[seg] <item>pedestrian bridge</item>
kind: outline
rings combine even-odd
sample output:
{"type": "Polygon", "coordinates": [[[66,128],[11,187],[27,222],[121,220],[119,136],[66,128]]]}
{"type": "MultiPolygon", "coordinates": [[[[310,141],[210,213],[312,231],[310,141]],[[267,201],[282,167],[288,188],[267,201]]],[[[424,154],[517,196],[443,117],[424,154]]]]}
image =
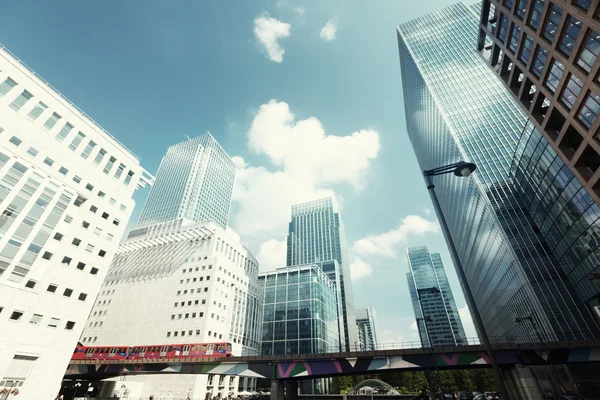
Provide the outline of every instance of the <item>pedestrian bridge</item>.
{"type": "MultiPolygon", "coordinates": [[[[249,356],[221,358],[204,357],[200,358],[147,360],[72,360],[65,374],[65,378],[97,380],[124,375],[147,374],[202,374],[231,375],[263,378],[275,380],[318,378],[344,375],[423,370],[434,368],[445,369],[482,368],[492,367],[482,344],[457,346],[439,346],[433,349],[425,348],[390,349],[370,351],[272,356],[249,356]]],[[[600,362],[600,340],[585,340],[583,341],[565,341],[549,343],[492,343],[492,348],[499,367],[508,367],[516,365],[554,365],[576,363],[600,362]]]]}

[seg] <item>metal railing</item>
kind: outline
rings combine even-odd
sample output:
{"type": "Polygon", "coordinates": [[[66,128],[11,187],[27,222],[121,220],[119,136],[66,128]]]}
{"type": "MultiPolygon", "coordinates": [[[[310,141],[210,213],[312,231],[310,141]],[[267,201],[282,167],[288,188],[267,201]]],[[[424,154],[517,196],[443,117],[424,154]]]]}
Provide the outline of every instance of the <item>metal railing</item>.
{"type": "Polygon", "coordinates": [[[0,50],[3,50],[7,54],[14,59],[14,61],[24,68],[38,79],[52,91],[51,95],[54,94],[58,95],[62,100],[66,102],[78,112],[81,114],[80,117],[99,129],[120,146],[131,156],[139,162],[140,158],[136,155],[128,148],[105,129],[97,122],[54,87],[24,62],[3,45],[0,42],[0,50]]]}

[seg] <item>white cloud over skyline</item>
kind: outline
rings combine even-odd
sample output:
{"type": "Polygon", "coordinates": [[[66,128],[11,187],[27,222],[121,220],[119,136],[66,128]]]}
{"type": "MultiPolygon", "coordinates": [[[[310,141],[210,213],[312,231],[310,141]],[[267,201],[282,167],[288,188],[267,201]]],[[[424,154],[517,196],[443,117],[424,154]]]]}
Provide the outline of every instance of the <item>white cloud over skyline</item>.
{"type": "Polygon", "coordinates": [[[269,16],[269,14],[265,12],[259,16],[254,21],[254,35],[264,48],[269,59],[274,62],[280,63],[282,62],[285,51],[279,42],[279,40],[290,36],[291,26],[289,23],[285,23],[269,16]]]}
{"type": "MultiPolygon", "coordinates": [[[[237,169],[233,198],[238,210],[230,219],[238,233],[262,243],[257,258],[267,268],[276,262],[272,260],[271,252],[281,252],[281,241],[285,240],[292,204],[335,195],[335,186],[344,185],[358,191],[364,188],[372,163],[378,156],[380,149],[378,132],[370,130],[359,130],[344,136],[328,135],[317,117],[297,119],[286,102],[271,100],[258,108],[247,135],[249,149],[256,154],[266,156],[268,161],[262,165],[250,165],[242,157],[233,157],[237,169]]],[[[281,266],[285,263],[285,256],[282,257],[281,266]]]]}
{"type": "Polygon", "coordinates": [[[337,27],[337,23],[332,19],[330,19],[323,27],[320,32],[320,38],[324,40],[325,41],[330,42],[336,39],[337,27]]]}
{"type": "Polygon", "coordinates": [[[362,259],[358,257],[353,257],[350,263],[350,268],[352,281],[357,281],[366,277],[370,275],[373,271],[373,270],[370,264],[366,262],[362,259]]]}
{"type": "Polygon", "coordinates": [[[392,258],[398,257],[398,245],[405,244],[410,235],[422,236],[428,233],[438,233],[440,229],[438,223],[427,220],[417,215],[408,215],[402,219],[401,223],[395,228],[387,232],[381,234],[368,236],[358,240],[352,245],[352,252],[357,255],[366,256],[378,256],[392,258]]]}

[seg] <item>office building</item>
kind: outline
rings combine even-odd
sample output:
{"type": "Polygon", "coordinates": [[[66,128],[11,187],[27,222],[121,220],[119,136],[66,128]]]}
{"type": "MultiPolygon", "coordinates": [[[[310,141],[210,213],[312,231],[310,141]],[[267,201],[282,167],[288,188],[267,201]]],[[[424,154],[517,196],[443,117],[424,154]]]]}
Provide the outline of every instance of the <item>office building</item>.
{"type": "Polygon", "coordinates": [[[214,221],[224,229],[227,225],[235,176],[235,166],[230,158],[209,132],[200,136],[171,146],[162,160],[157,174],[156,181],[146,201],[138,222],[138,227],[182,218],[198,222],[205,221],[214,221]]]}
{"type": "Polygon", "coordinates": [[[359,346],[355,350],[376,350],[378,345],[376,323],[376,312],[372,305],[364,309],[358,309],[356,315],[356,321],[358,333],[358,338],[359,346]]]}
{"type": "Polygon", "coordinates": [[[467,344],[466,337],[463,327],[446,274],[440,253],[430,253],[428,246],[420,246],[407,248],[407,255],[410,272],[406,274],[422,346],[429,347],[429,338],[434,346],[467,344]],[[429,289],[437,289],[439,293],[431,293],[429,289]]]}
{"type": "Polygon", "coordinates": [[[580,300],[600,319],[600,255],[599,251],[600,179],[600,121],[597,117],[600,112],[600,83],[598,76],[600,65],[600,22],[598,18],[598,2],[581,0],[571,1],[487,1],[483,2],[478,48],[488,64],[508,91],[517,101],[529,119],[519,143],[512,171],[517,189],[523,194],[525,207],[531,210],[534,223],[540,231],[550,250],[559,261],[563,274],[567,276],[580,300]]]}
{"type": "MultiPolygon", "coordinates": [[[[259,291],[263,296],[262,355],[309,354],[333,352],[339,351],[339,319],[338,287],[316,263],[311,265],[289,267],[258,274],[259,291]]],[[[318,379],[302,385],[303,393],[328,393],[330,379],[318,379]]]]}
{"type": "Polygon", "coordinates": [[[563,274],[562,263],[551,250],[534,222],[532,212],[525,204],[521,191],[517,188],[511,170],[518,144],[529,118],[477,51],[479,24],[479,8],[460,3],[398,26],[398,33],[407,129],[421,169],[431,169],[465,159],[477,164],[477,170],[470,178],[460,178],[451,174],[433,177],[436,192],[466,276],[473,295],[489,337],[510,337],[517,341],[531,341],[532,323],[541,340],[574,339],[597,337],[600,330],[589,308],[585,307],[575,293],[572,282],[563,274]],[[528,318],[526,323],[518,323],[516,317],[528,318]]]}
{"type": "Polygon", "coordinates": [[[58,393],[62,378],[99,289],[135,205],[132,196],[137,188],[151,182],[153,178],[142,169],[137,158],[112,136],[18,59],[2,48],[0,54],[0,229],[0,390],[7,389],[25,399],[51,399],[58,393]]]}
{"type": "MultiPolygon", "coordinates": [[[[127,240],[120,246],[94,305],[81,339],[82,344],[90,346],[129,346],[231,342],[233,355],[259,355],[262,314],[262,296],[258,284],[258,263],[249,251],[239,243],[239,238],[232,232],[224,230],[215,222],[196,223],[181,219],[138,228],[131,231],[127,240]]],[[[116,391],[124,384],[128,389],[129,397],[148,398],[151,394],[158,398],[206,398],[207,394],[225,399],[229,394],[235,397],[238,390],[254,390],[255,379],[234,377],[199,375],[179,375],[175,378],[148,375],[144,376],[129,376],[114,380],[116,391]]]]}
{"type": "Polygon", "coordinates": [[[291,219],[287,241],[287,266],[302,265],[331,260],[336,260],[339,266],[339,278],[340,282],[343,331],[341,347],[347,350],[357,345],[358,341],[354,311],[354,307],[348,251],[344,228],[337,208],[334,204],[334,199],[330,197],[293,205],[291,219]]]}

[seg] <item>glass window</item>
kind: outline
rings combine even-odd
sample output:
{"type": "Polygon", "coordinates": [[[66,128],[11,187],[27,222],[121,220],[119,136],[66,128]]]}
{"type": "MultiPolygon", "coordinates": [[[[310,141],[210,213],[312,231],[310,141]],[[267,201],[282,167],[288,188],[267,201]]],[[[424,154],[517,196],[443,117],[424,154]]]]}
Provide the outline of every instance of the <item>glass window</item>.
{"type": "Polygon", "coordinates": [[[68,173],[68,169],[67,169],[64,167],[60,167],[59,169],[59,173],[64,174],[62,175],[66,175],[68,173]]]}
{"type": "Polygon", "coordinates": [[[550,13],[546,26],[544,30],[544,38],[548,40],[548,41],[552,43],[556,35],[556,32],[558,28],[563,10],[558,6],[553,4],[550,13]]]}
{"type": "Polygon", "coordinates": [[[580,93],[583,86],[583,84],[575,75],[571,74],[571,76],[567,84],[566,88],[565,88],[561,97],[561,101],[569,110],[576,103],[577,97],[580,93]]]}
{"type": "Polygon", "coordinates": [[[535,29],[536,31],[538,27],[540,22],[542,13],[544,8],[544,0],[535,0],[533,7],[532,13],[529,21],[529,25],[535,29]]]}
{"type": "Polygon", "coordinates": [[[533,45],[533,41],[532,37],[531,37],[526,34],[524,34],[525,38],[523,46],[521,52],[520,58],[523,63],[526,64],[528,63],[531,53],[533,45]]]}
{"type": "Polygon", "coordinates": [[[541,77],[542,72],[544,68],[545,64],[547,60],[548,52],[546,49],[541,46],[538,46],[538,49],[532,70],[532,71],[538,78],[541,77]]]}
{"type": "Polygon", "coordinates": [[[509,50],[510,50],[514,53],[516,50],[519,42],[520,36],[520,26],[516,24],[513,24],[513,27],[510,40],[509,46],[509,50]]]}
{"type": "Polygon", "coordinates": [[[585,45],[578,58],[577,63],[582,69],[589,73],[597,59],[600,52],[600,35],[592,29],[588,34],[585,45]]]}
{"type": "Polygon", "coordinates": [[[94,187],[92,184],[88,183],[89,184],[86,184],[85,188],[90,191],[93,191],[94,187]]]}
{"type": "Polygon", "coordinates": [[[55,293],[57,289],[57,286],[53,284],[50,284],[47,289],[48,292],[55,293]]]}
{"type": "Polygon", "coordinates": [[[63,296],[68,297],[72,296],[73,290],[68,288],[64,290],[63,295],[63,296]]]}
{"type": "Polygon", "coordinates": [[[514,4],[513,0],[504,0],[504,4],[508,9],[512,9],[513,4],[514,4]]]}
{"type": "Polygon", "coordinates": [[[126,185],[129,185],[134,174],[135,173],[131,170],[130,169],[124,181],[125,186],[126,185]]]}
{"type": "Polygon", "coordinates": [[[92,140],[90,140],[81,155],[82,158],[86,159],[88,158],[90,154],[96,146],[97,144],[92,140]]]}
{"type": "Polygon", "coordinates": [[[517,8],[517,15],[520,19],[524,19],[528,3],[528,0],[519,0],[517,8]]]}
{"type": "Polygon", "coordinates": [[[575,5],[582,9],[586,11],[588,11],[591,5],[592,1],[590,0],[576,0],[575,3],[575,5]]]}
{"type": "Polygon", "coordinates": [[[19,146],[22,142],[22,140],[15,136],[12,136],[9,140],[9,142],[15,145],[15,146],[19,146]]]}
{"type": "Polygon", "coordinates": [[[69,146],[69,149],[75,151],[77,148],[86,136],[86,135],[81,132],[78,132],[76,136],[73,140],[69,146]]]}
{"type": "Polygon", "coordinates": [[[57,135],[56,138],[59,142],[62,142],[65,138],[71,131],[74,127],[74,126],[67,122],[60,131],[57,135]]]}
{"type": "Polygon", "coordinates": [[[61,118],[61,117],[59,114],[55,113],[53,113],[44,124],[44,128],[48,129],[46,130],[51,130],[61,118]]]}
{"type": "Polygon", "coordinates": [[[554,93],[556,90],[564,72],[564,66],[558,60],[554,60],[554,63],[551,68],[550,72],[546,81],[546,87],[554,93]]]}
{"type": "Polygon", "coordinates": [[[504,42],[507,36],[508,30],[508,21],[507,17],[503,15],[501,19],[500,27],[498,37],[502,42],[504,42]]]}
{"type": "Polygon", "coordinates": [[[116,158],[112,156],[111,156],[108,161],[103,170],[104,173],[106,174],[110,173],[109,172],[112,168],[116,160],[116,158]]]}
{"type": "Polygon", "coordinates": [[[54,162],[54,160],[53,160],[48,157],[46,157],[44,161],[45,164],[49,166],[52,166],[54,162]]]}
{"type": "Polygon", "coordinates": [[[47,107],[44,103],[40,102],[30,111],[31,112],[27,115],[34,120],[36,120],[47,108],[47,107]]]}
{"type": "Polygon", "coordinates": [[[559,48],[565,55],[570,56],[573,50],[576,41],[581,29],[581,21],[570,15],[568,22],[566,30],[561,42],[559,48]]]}
{"type": "Polygon", "coordinates": [[[38,152],[39,154],[38,150],[32,147],[30,147],[27,152],[33,157],[37,156],[38,152]]]}
{"type": "Polygon", "coordinates": [[[99,152],[96,156],[94,160],[95,165],[96,164],[99,164],[107,153],[107,152],[105,149],[101,148],[99,152]]]}
{"type": "Polygon", "coordinates": [[[577,117],[580,122],[587,128],[591,128],[597,117],[600,112],[600,96],[592,92],[591,91],[588,97],[581,109],[577,117]]]}
{"type": "Polygon", "coordinates": [[[6,93],[10,92],[10,89],[14,88],[17,84],[18,83],[9,78],[6,78],[5,82],[0,83],[0,97],[4,96],[6,93]]]}
{"type": "Polygon", "coordinates": [[[31,321],[29,321],[30,324],[35,325],[39,324],[42,319],[42,315],[40,314],[33,314],[32,318],[31,316],[31,321]]]}
{"type": "Polygon", "coordinates": [[[26,104],[28,100],[29,100],[33,97],[32,94],[25,90],[8,106],[15,111],[19,111],[22,106],[26,104]]]}
{"type": "Polygon", "coordinates": [[[72,180],[77,183],[80,183],[81,182],[81,178],[79,176],[75,175],[76,176],[73,176],[72,180]]]}
{"type": "Polygon", "coordinates": [[[120,163],[118,168],[115,172],[115,178],[119,179],[121,176],[126,167],[124,164],[120,163]]]}

